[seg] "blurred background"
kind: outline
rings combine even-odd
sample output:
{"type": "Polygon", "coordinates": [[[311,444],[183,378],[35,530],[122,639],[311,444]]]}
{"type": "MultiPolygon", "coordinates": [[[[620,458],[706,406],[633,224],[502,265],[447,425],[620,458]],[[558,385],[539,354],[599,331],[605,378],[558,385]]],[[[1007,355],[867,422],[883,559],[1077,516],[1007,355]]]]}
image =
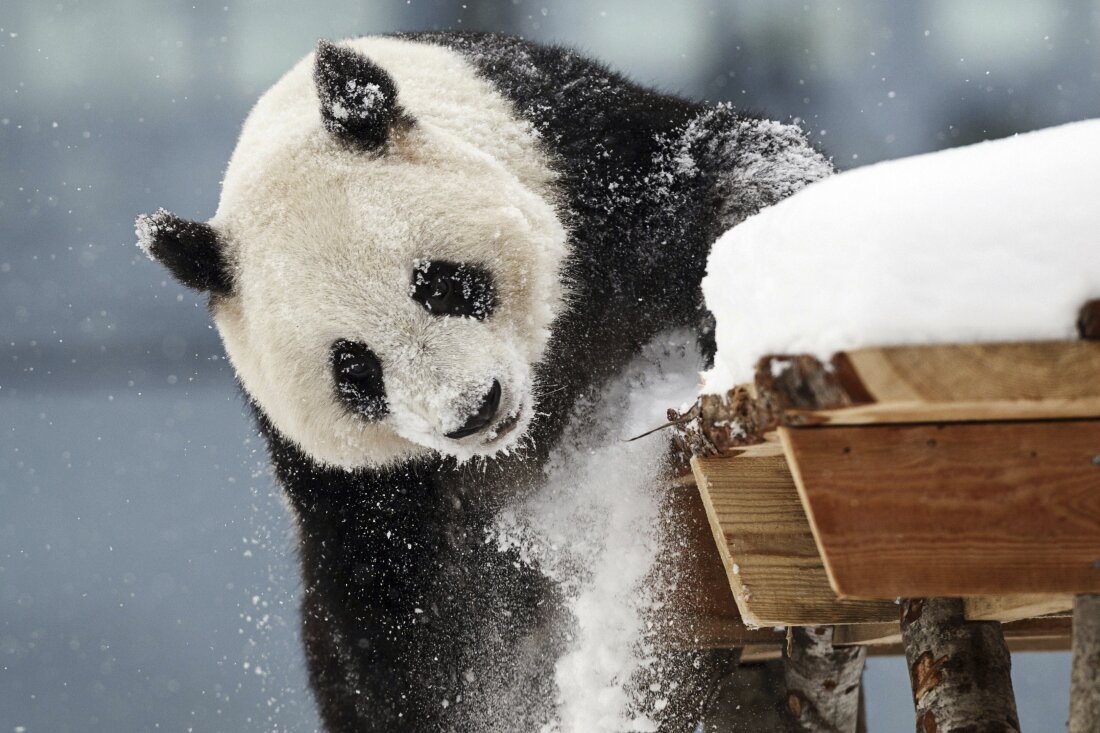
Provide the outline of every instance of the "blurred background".
{"type": "MultiPolygon", "coordinates": [[[[732,103],[782,120],[797,119],[842,169],[1100,115],[1100,7],[1095,0],[836,0],[826,3],[780,0],[463,0],[139,2],[1,0],[0,5],[0,733],[83,731],[311,731],[316,727],[297,641],[297,583],[292,532],[202,300],[177,286],[133,247],[133,217],[162,205],[185,217],[209,218],[215,210],[221,174],[242,120],[256,97],[321,39],[412,29],[489,29],[572,45],[649,84],[688,96],[732,103]]],[[[1063,730],[1068,698],[1068,654],[1030,654],[1015,657],[1017,691],[1024,730],[1063,730]]],[[[910,730],[913,725],[905,667],[900,660],[874,659],[866,676],[871,728],[880,731],[910,730]]]]}

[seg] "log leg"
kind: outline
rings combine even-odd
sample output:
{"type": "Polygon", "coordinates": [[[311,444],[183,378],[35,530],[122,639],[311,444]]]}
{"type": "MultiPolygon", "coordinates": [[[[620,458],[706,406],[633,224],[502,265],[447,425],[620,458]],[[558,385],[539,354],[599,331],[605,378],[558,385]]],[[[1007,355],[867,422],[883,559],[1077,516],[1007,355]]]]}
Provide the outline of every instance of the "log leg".
{"type": "Polygon", "coordinates": [[[1073,616],[1073,649],[1069,733],[1093,733],[1100,730],[1100,595],[1080,595],[1075,598],[1073,616]]]}
{"type": "Polygon", "coordinates": [[[902,603],[901,628],[916,710],[916,729],[918,733],[1020,733],[1010,673],[1011,662],[999,622],[966,622],[961,599],[938,599],[909,599],[902,603]]]}
{"type": "Polygon", "coordinates": [[[791,627],[788,631],[788,642],[784,659],[784,676],[787,689],[785,712],[788,730],[801,733],[858,733],[861,708],[861,681],[867,649],[858,646],[833,647],[833,627],[791,627]]]}

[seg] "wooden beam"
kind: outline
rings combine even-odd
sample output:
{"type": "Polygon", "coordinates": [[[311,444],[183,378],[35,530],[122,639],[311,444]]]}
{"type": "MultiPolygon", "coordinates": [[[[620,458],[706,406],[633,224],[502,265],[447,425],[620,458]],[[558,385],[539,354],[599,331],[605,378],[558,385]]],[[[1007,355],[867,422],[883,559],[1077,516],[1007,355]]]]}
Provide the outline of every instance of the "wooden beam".
{"type": "Polygon", "coordinates": [[[1067,614],[1073,611],[1073,596],[1068,594],[1024,594],[1008,596],[992,596],[964,598],[965,615],[968,620],[995,620],[1003,623],[1012,621],[1056,614],[1067,614]]]}
{"type": "Polygon", "coordinates": [[[923,733],[942,731],[996,731],[1000,733],[1019,733],[1020,728],[1010,676],[1010,657],[999,624],[992,622],[969,622],[963,618],[963,603],[958,599],[909,599],[902,604],[901,627],[917,719],[917,730],[923,733]]]}
{"type": "Polygon", "coordinates": [[[770,645],[757,645],[745,647],[742,651],[741,658],[741,662],[746,663],[752,663],[779,660],[782,658],[785,642],[780,644],[770,645]]]}
{"type": "MultiPolygon", "coordinates": [[[[1055,617],[1023,620],[1000,625],[1009,652],[1067,652],[1071,650],[1072,626],[1070,617],[1055,617]]],[[[838,647],[851,646],[864,646],[872,656],[896,656],[904,655],[900,623],[887,623],[840,625],[834,627],[833,645],[838,647]]],[[[770,638],[758,637],[744,647],[742,659],[746,661],[779,658],[785,645],[779,632],[770,638]]]]}
{"type": "Polygon", "coordinates": [[[807,357],[769,357],[760,369],[763,374],[780,373],[782,378],[758,378],[757,387],[781,414],[777,422],[789,425],[844,425],[915,422],[1021,420],[1100,417],[1100,341],[1060,341],[991,344],[931,345],[862,349],[837,355],[828,368],[807,357]]]}
{"type": "Polygon", "coordinates": [[[893,621],[868,624],[837,626],[834,634],[833,643],[838,646],[858,645],[863,646],[877,646],[896,645],[901,643],[900,623],[897,619],[893,621]]]}
{"type": "Polygon", "coordinates": [[[690,486],[679,485],[675,479],[670,479],[663,503],[663,515],[678,528],[677,541],[678,551],[665,557],[673,563],[665,571],[677,579],[675,588],[668,596],[660,598],[666,609],[661,615],[670,623],[664,635],[670,645],[680,649],[727,649],[761,645],[773,646],[783,640],[783,634],[770,628],[750,628],[743,622],[730,591],[722,561],[712,536],[701,498],[692,481],[690,486]]]}
{"type": "Polygon", "coordinates": [[[1100,431],[1100,420],[1075,421],[808,428],[779,430],[833,588],[844,598],[876,598],[1100,592],[1100,431]]]}
{"type": "Polygon", "coordinates": [[[709,523],[737,606],[746,624],[760,627],[818,625],[888,620],[896,617],[896,607],[888,601],[840,601],[830,586],[786,461],[773,444],[748,449],[743,455],[730,458],[692,458],[692,462],[709,523]]]}
{"type": "MultiPolygon", "coordinates": [[[[1069,638],[1041,637],[1032,639],[1028,638],[1014,639],[1006,636],[1005,642],[1010,653],[1066,652],[1070,651],[1071,646],[1069,638]]],[[[905,652],[904,646],[900,641],[895,644],[872,645],[867,647],[869,656],[878,657],[904,656],[905,652]]],[[[753,647],[763,650],[769,647],[753,647]]]]}
{"type": "MultiPolygon", "coordinates": [[[[696,461],[695,470],[706,477],[701,492],[715,507],[719,525],[740,512],[736,497],[741,492],[742,501],[751,501],[753,496],[774,503],[782,499],[782,490],[773,488],[773,492],[761,493],[759,484],[747,485],[744,478],[762,475],[788,487],[786,495],[791,503],[791,513],[796,519],[799,509],[792,504],[798,500],[792,479],[778,467],[765,461],[738,469],[727,463],[733,458],[707,458],[696,461]]],[[[970,620],[994,620],[1005,622],[1057,613],[1068,613],[1072,608],[1073,596],[1066,594],[1025,594],[1021,595],[964,598],[966,617],[970,620]]],[[[821,608],[842,602],[831,589],[820,584],[827,581],[822,563],[817,578],[818,590],[804,595],[803,602],[817,605],[799,620],[806,625],[826,625],[830,623],[854,623],[869,624],[891,617],[892,612],[885,603],[869,606],[870,613],[859,616],[854,615],[851,608],[838,609],[832,608],[819,613],[821,608]],[[812,619],[810,613],[817,613],[812,619]]],[[[751,578],[754,574],[753,556],[740,553],[746,543],[738,541],[739,526],[720,526],[720,531],[726,546],[724,553],[734,564],[734,553],[745,562],[738,564],[738,575],[742,577],[747,569],[751,578]]],[[[770,434],[765,442],[740,449],[739,460],[782,457],[782,446],[776,434],[770,434]]],[[[708,583],[708,594],[720,585],[729,592],[745,581],[743,577],[727,578],[721,580],[708,583]]],[[[812,537],[809,523],[803,513],[801,530],[788,525],[784,534],[792,536],[812,537]]],[[[728,646],[721,633],[705,635],[718,646],[728,646]]],[[[815,575],[811,572],[801,578],[798,592],[805,593],[805,584],[811,583],[815,575]]],[[[708,627],[721,629],[721,619],[717,617],[708,627]]],[[[749,598],[744,605],[752,609],[755,605],[755,598],[749,598]]],[[[802,554],[791,560],[796,564],[805,561],[802,554]]],[[[754,624],[760,620],[755,612],[750,610],[754,624]]],[[[765,527],[757,526],[756,530],[763,531],[765,527]]]]}
{"type": "MultiPolygon", "coordinates": [[[[1026,619],[1002,624],[1003,634],[1012,651],[1024,650],[1019,647],[1031,642],[1057,642],[1052,649],[1069,650],[1071,633],[1071,619],[1067,617],[1045,617],[1041,618],[1026,619]]],[[[833,642],[837,646],[858,645],[877,647],[886,647],[901,644],[901,631],[899,621],[889,623],[836,626],[833,642]]]]}

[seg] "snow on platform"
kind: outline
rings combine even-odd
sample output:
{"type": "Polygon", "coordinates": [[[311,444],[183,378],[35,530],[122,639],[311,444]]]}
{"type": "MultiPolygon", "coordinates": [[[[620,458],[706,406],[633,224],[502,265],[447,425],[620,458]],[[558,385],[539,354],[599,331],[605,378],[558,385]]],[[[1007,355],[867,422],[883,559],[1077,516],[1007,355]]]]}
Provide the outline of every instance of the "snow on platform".
{"type": "Polygon", "coordinates": [[[762,355],[808,353],[827,360],[835,352],[873,345],[1059,339],[1074,338],[1077,313],[1083,302],[1100,297],[1100,120],[1089,120],[994,141],[883,163],[845,172],[810,186],[730,230],[713,245],[703,286],[708,307],[716,315],[718,351],[713,369],[704,374],[704,393],[722,393],[736,384],[752,381],[755,362],[762,355]]]}

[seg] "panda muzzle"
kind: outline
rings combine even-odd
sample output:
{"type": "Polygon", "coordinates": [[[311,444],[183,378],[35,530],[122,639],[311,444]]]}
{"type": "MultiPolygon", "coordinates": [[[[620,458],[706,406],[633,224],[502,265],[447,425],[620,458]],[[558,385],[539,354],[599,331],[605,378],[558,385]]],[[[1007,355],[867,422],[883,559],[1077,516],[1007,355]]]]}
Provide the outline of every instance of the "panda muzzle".
{"type": "Polygon", "coordinates": [[[485,397],[477,411],[470,415],[464,424],[459,428],[446,434],[446,438],[460,439],[476,433],[491,425],[499,407],[502,391],[499,382],[494,380],[491,388],[485,397]]]}

